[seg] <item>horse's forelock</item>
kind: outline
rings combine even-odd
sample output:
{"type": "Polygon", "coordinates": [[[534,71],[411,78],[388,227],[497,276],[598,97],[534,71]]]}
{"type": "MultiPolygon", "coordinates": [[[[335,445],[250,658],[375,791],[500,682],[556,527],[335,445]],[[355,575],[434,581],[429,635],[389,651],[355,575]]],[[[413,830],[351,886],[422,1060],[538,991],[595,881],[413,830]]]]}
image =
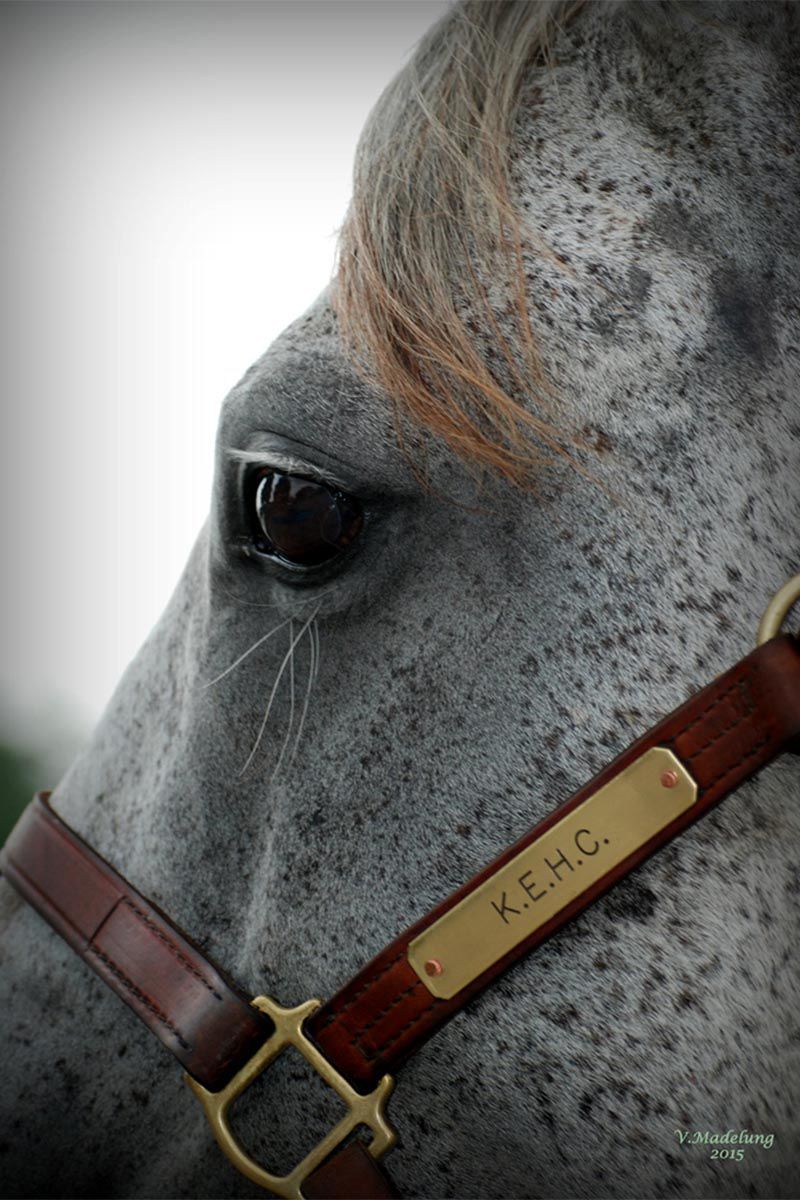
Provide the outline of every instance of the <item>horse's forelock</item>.
{"type": "MultiPolygon", "coordinates": [[[[426,34],[410,61],[381,95],[364,129],[356,156],[353,197],[340,233],[337,271],[331,295],[345,343],[357,368],[391,399],[401,445],[420,430],[439,436],[466,464],[534,490],[542,467],[561,455],[585,474],[579,449],[587,449],[546,378],[531,326],[523,251],[526,247],[511,175],[515,130],[531,69],[550,65],[555,37],[586,8],[586,0],[503,1],[461,0],[426,34]]],[[[690,25],[704,16],[678,0],[631,5],[622,0],[602,0],[608,16],[624,13],[645,43],[660,44],[666,25],[691,37],[690,25]]],[[[559,258],[545,244],[532,248],[550,260],[559,258]]]]}
{"type": "Polygon", "coordinates": [[[544,0],[538,4],[468,2],[456,5],[421,41],[412,59],[383,93],[367,122],[356,157],[353,198],[340,234],[338,266],[333,299],[344,337],[358,366],[393,400],[400,438],[406,424],[435,433],[468,464],[494,471],[518,485],[530,484],[545,459],[568,452],[569,435],[557,424],[529,321],[518,217],[510,197],[509,150],[521,84],[532,62],[546,61],[553,34],[583,6],[580,0],[544,0]],[[491,292],[503,270],[502,334],[491,292]]]}

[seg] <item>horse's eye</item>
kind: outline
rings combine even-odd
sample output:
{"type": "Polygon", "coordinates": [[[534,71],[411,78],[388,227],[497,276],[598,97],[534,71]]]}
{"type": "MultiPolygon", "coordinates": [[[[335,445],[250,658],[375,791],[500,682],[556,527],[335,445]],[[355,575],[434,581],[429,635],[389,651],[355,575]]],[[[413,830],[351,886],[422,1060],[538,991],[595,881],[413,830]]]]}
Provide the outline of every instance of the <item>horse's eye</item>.
{"type": "Polygon", "coordinates": [[[342,553],[358,536],[363,526],[363,513],[359,501],[322,482],[266,468],[257,472],[250,493],[253,509],[253,542],[259,553],[268,554],[293,566],[312,567],[325,563],[342,553]]]}

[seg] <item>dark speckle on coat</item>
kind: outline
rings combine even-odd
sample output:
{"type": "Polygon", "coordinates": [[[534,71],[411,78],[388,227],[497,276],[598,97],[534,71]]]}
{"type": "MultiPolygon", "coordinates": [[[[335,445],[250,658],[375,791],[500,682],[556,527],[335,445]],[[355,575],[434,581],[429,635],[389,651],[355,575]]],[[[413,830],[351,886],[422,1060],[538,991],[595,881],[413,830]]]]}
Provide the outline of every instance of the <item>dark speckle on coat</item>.
{"type": "Polygon", "coordinates": [[[655,240],[662,243],[678,253],[697,252],[709,241],[708,232],[703,229],[698,218],[691,213],[685,204],[677,200],[663,199],[654,203],[648,229],[655,240]]]}
{"type": "Polygon", "coordinates": [[[634,876],[630,876],[615,886],[604,899],[605,911],[614,919],[630,919],[644,923],[652,916],[656,909],[658,901],[654,892],[634,876]]]}
{"type": "Polygon", "coordinates": [[[712,279],[714,323],[712,327],[712,339],[721,341],[726,352],[735,357],[747,356],[760,366],[764,363],[773,346],[774,338],[772,319],[774,296],[767,277],[759,277],[741,271],[734,263],[713,274],[712,279]]]}

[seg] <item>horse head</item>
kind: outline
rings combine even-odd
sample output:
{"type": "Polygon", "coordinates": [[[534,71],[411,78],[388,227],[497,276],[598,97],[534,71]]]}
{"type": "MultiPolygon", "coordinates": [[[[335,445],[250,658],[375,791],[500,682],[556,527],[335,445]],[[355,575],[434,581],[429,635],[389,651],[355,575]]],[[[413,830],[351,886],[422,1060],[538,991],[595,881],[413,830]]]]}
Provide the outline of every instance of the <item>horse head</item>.
{"type": "MultiPolygon", "coordinates": [[[[447,12],[379,101],[363,134],[337,271],[329,289],[270,346],[223,402],[211,511],[164,615],[125,674],[92,740],[54,792],[56,810],[253,994],[266,990],[287,1004],[334,993],[365,961],[559,803],[631,741],[747,650],[767,598],[798,567],[800,494],[796,340],[800,267],[797,159],[798,7],[777,4],[465,4],[447,12]]],[[[406,1196],[787,1195],[796,1154],[796,1073],[790,1070],[796,998],[798,782],[796,761],[771,766],[551,939],[441,1031],[407,1067],[391,1106],[405,1146],[391,1161],[406,1196]],[[692,1129],[771,1131],[775,1143],[723,1164],[675,1135],[692,1129]]],[[[155,1042],[4,887],[6,1009],[11,1033],[5,1068],[13,1184],[20,1194],[251,1195],[218,1152],[155,1042]]],[[[278,1067],[272,1094],[249,1094],[240,1117],[244,1140],[273,1161],[288,1154],[325,1106],[278,1067]]]]}

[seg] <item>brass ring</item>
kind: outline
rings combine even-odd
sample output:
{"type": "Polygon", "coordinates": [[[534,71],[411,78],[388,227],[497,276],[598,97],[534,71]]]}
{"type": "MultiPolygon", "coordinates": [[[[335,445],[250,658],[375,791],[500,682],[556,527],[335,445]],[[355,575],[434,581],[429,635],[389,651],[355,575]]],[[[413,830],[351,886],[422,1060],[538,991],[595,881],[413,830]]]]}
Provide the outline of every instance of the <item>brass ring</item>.
{"type": "Polygon", "coordinates": [[[780,634],[782,625],[790,610],[800,599],[800,573],[788,580],[773,598],[765,611],[758,628],[757,645],[761,645],[780,634]]]}

